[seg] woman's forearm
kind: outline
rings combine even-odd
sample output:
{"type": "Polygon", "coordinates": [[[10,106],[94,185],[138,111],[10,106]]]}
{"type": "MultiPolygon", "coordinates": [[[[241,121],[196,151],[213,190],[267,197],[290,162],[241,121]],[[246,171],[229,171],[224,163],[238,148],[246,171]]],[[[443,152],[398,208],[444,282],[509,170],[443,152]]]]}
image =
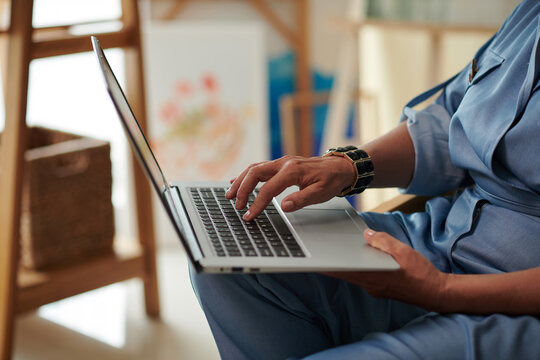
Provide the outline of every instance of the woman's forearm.
{"type": "Polygon", "coordinates": [[[485,314],[495,313],[518,314],[540,314],[540,267],[516,272],[500,274],[472,275],[449,275],[440,300],[441,312],[485,314]]]}
{"type": "Polygon", "coordinates": [[[412,178],[415,164],[415,156],[414,147],[405,122],[403,122],[391,131],[384,135],[362,146],[362,148],[371,156],[375,171],[375,175],[370,187],[407,187],[412,178]]]}

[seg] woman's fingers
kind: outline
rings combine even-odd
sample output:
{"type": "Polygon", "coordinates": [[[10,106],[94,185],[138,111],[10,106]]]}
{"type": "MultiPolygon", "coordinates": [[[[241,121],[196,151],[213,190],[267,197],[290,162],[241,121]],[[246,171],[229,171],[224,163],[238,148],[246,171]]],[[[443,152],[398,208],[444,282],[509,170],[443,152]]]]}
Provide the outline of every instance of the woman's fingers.
{"type": "Polygon", "coordinates": [[[396,261],[400,260],[408,250],[413,251],[410,247],[386,233],[382,232],[376,232],[371,229],[366,229],[364,232],[364,237],[369,245],[393,256],[396,261]]]}
{"type": "Polygon", "coordinates": [[[243,179],[247,173],[247,172],[249,168],[248,166],[241,174],[235,178],[231,180],[231,185],[229,189],[227,191],[225,195],[227,199],[234,199],[236,196],[237,191],[243,179]]]}
{"type": "Polygon", "coordinates": [[[272,200],[272,198],[278,195],[287,188],[294,185],[298,185],[299,179],[295,169],[293,170],[290,166],[285,165],[280,167],[280,170],[263,185],[259,191],[257,196],[247,212],[244,216],[244,220],[249,221],[253,219],[261,213],[272,200]]]}
{"type": "MultiPolygon", "coordinates": [[[[242,209],[246,207],[249,197],[260,182],[265,182],[275,178],[278,176],[280,169],[276,163],[266,163],[250,168],[238,188],[236,195],[236,201],[235,205],[238,210],[242,209]]],[[[265,206],[269,203],[267,202],[265,206]]],[[[259,198],[258,194],[257,198],[259,198]]]]}
{"type": "Polygon", "coordinates": [[[252,164],[245,169],[244,170],[240,175],[235,178],[231,180],[231,186],[227,192],[226,193],[226,198],[229,199],[233,199],[237,197],[237,193],[239,188],[247,175],[252,168],[260,166],[264,166],[265,164],[269,164],[272,162],[259,162],[261,163],[256,163],[252,164]]]}

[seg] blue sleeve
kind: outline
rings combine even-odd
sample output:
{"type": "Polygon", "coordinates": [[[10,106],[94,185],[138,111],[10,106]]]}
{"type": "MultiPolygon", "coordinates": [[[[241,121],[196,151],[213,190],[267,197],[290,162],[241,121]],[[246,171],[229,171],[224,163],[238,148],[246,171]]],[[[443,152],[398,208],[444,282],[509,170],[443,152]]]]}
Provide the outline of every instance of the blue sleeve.
{"type": "MultiPolygon", "coordinates": [[[[469,184],[470,180],[466,171],[455,166],[451,159],[451,149],[449,145],[449,131],[451,118],[459,107],[469,85],[469,77],[471,66],[471,61],[465,68],[454,77],[418,96],[405,106],[400,121],[407,121],[408,128],[415,150],[415,167],[412,180],[406,189],[400,189],[405,193],[431,196],[441,194],[469,184]],[[442,92],[432,104],[423,110],[416,110],[412,108],[432,96],[442,88],[442,92]]],[[[500,32],[496,34],[479,49],[474,58],[479,59],[500,32]]],[[[506,21],[501,29],[507,25],[506,21]]]]}
{"type": "MultiPolygon", "coordinates": [[[[442,194],[462,186],[468,178],[466,171],[455,166],[451,160],[449,142],[449,129],[452,116],[460,104],[468,85],[469,65],[445,85],[443,91],[438,97],[433,104],[422,110],[413,109],[417,99],[421,101],[425,96],[421,95],[406,106],[403,111],[400,121],[406,121],[409,133],[414,146],[415,154],[415,167],[412,180],[407,188],[399,190],[404,193],[431,196],[442,194]]],[[[427,95],[437,89],[437,87],[425,93],[427,95]]]]}
{"type": "Polygon", "coordinates": [[[420,111],[416,111],[411,108],[405,108],[403,114],[406,118],[408,130],[414,145],[415,153],[415,167],[412,180],[407,188],[401,192],[429,196],[438,195],[457,188],[463,185],[467,178],[466,170],[455,167],[450,158],[449,137],[449,126],[451,117],[446,108],[435,103],[420,111]]]}

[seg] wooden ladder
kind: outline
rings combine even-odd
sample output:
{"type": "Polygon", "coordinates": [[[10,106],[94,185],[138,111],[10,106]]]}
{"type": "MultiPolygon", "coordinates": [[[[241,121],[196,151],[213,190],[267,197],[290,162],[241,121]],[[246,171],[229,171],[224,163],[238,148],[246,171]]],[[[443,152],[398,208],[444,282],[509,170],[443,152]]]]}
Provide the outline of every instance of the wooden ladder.
{"type": "MultiPolygon", "coordinates": [[[[45,28],[32,28],[33,0],[0,0],[0,7],[8,2],[11,7],[9,28],[0,32],[0,51],[5,98],[6,118],[0,153],[0,345],[0,360],[11,359],[14,333],[14,323],[16,314],[31,310],[45,304],[120,281],[137,277],[143,279],[146,313],[152,317],[158,317],[160,312],[156,266],[154,229],[150,188],[139,165],[133,167],[139,247],[130,251],[100,256],[79,264],[60,267],[52,271],[35,273],[19,268],[19,236],[24,153],[27,147],[26,141],[27,135],[26,116],[29,68],[32,59],[91,51],[90,34],[72,35],[69,30],[75,24],[45,28]]],[[[122,0],[122,29],[99,34],[100,43],[105,48],[121,48],[125,50],[126,68],[126,93],[143,130],[146,131],[146,117],[140,26],[137,0],[122,0]]]]}

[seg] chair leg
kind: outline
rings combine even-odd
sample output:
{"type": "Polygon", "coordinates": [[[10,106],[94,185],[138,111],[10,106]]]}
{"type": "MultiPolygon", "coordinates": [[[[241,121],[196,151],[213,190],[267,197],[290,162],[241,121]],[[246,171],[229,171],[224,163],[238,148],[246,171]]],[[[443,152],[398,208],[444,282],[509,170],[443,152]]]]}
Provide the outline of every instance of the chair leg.
{"type": "MultiPolygon", "coordinates": [[[[137,213],[137,219],[139,240],[143,250],[145,273],[143,280],[144,284],[145,301],[147,314],[152,317],[159,317],[160,309],[156,259],[156,249],[155,242],[151,190],[141,168],[135,164],[133,168],[137,213]]],[[[125,24],[133,29],[135,39],[132,47],[126,50],[125,56],[127,74],[126,81],[126,93],[144,133],[147,129],[143,69],[139,14],[137,0],[122,0],[123,20],[125,24]]]]}
{"type": "Polygon", "coordinates": [[[33,0],[11,0],[11,9],[10,26],[7,36],[7,52],[2,69],[10,69],[4,73],[6,88],[10,90],[5,92],[6,120],[2,145],[0,149],[0,162],[2,166],[2,175],[0,179],[0,231],[0,359],[5,360],[11,359],[17,287],[17,277],[19,233],[23,171],[23,157],[26,146],[26,111],[32,23],[33,0]]]}

